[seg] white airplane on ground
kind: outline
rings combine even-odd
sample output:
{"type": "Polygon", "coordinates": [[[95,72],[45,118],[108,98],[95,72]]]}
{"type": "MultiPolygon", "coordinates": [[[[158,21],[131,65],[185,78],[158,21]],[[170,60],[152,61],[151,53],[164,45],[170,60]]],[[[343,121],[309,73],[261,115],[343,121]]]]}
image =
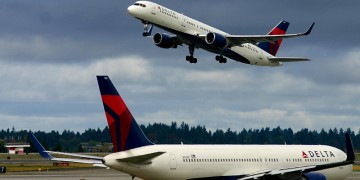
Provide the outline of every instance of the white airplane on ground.
{"type": "Polygon", "coordinates": [[[112,168],[129,174],[133,177],[156,180],[183,179],[238,179],[242,180],[249,179],[258,179],[271,180],[275,179],[284,180],[336,180],[343,179],[349,175],[352,171],[352,165],[355,159],[353,147],[350,136],[346,133],[346,154],[342,151],[334,147],[323,145],[182,145],[155,145],[145,136],[114,86],[108,76],[98,76],[97,78],[114,148],[115,152],[104,157],[98,157],[69,153],[46,151],[33,134],[30,132],[30,137],[42,157],[50,160],[71,162],[88,163],[97,166],[112,168]],[[77,157],[83,159],[54,158],[50,153],[67,155],[77,157]]]}
{"type": "Polygon", "coordinates": [[[150,36],[153,25],[172,33],[176,35],[171,35],[164,33],[156,33],[153,37],[154,44],[162,48],[175,48],[179,45],[185,44],[189,46],[190,55],[185,58],[191,63],[197,63],[197,59],[193,56],[195,48],[201,48],[210,52],[217,54],[216,60],[221,63],[227,63],[226,57],[247,64],[262,66],[281,66],[283,62],[308,61],[310,59],[295,57],[275,57],[278,50],[283,39],[309,35],[315,23],[313,23],[306,32],[295,34],[285,34],[290,22],[282,21],[277,25],[266,35],[232,35],[203,23],[175,11],[167,8],[155,3],[147,1],[137,1],[136,3],[128,7],[128,12],[134,17],[140,20],[144,25],[144,31],[143,36],[150,36]]]}

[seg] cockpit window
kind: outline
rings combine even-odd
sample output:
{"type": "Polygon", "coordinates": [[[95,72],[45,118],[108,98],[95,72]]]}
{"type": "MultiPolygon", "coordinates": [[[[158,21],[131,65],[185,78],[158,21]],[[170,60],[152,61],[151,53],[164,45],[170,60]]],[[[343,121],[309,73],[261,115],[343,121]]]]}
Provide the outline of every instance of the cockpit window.
{"type": "Polygon", "coordinates": [[[146,7],[146,5],[141,3],[136,3],[133,5],[137,6],[146,7]]]}

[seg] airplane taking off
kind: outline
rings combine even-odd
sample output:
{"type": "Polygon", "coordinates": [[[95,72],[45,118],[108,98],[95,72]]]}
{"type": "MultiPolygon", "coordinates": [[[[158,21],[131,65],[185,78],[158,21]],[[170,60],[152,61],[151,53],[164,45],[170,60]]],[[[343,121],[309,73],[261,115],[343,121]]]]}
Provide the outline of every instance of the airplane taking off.
{"type": "Polygon", "coordinates": [[[197,63],[197,58],[194,57],[195,48],[200,48],[218,55],[214,58],[220,63],[227,63],[226,57],[247,64],[262,66],[281,66],[283,62],[307,61],[310,59],[297,57],[275,57],[283,39],[309,35],[314,25],[314,22],[307,31],[303,33],[291,34],[285,34],[290,22],[282,21],[278,24],[266,35],[232,35],[203,23],[175,11],[167,8],[155,3],[147,1],[137,1],[136,3],[128,7],[129,14],[138,19],[144,24],[144,29],[143,36],[151,36],[151,32],[154,25],[173,34],[159,33],[154,34],[153,38],[153,42],[156,46],[167,49],[171,48],[175,48],[179,45],[185,44],[189,46],[190,55],[185,58],[191,63],[197,63]]]}
{"type": "Polygon", "coordinates": [[[173,179],[196,179],[200,180],[211,179],[238,179],[242,180],[251,179],[260,179],[267,180],[271,179],[288,180],[337,180],[346,178],[352,171],[352,165],[355,159],[353,147],[349,134],[346,134],[346,154],[342,151],[334,147],[323,145],[183,145],[155,145],[145,136],[111,81],[108,76],[97,76],[102,100],[114,148],[114,153],[101,157],[59,152],[46,151],[33,134],[31,132],[30,137],[40,155],[45,158],[54,161],[75,162],[92,164],[95,166],[108,167],[129,174],[133,177],[138,177],[144,179],[164,180],[173,179]],[[82,159],[56,158],[49,154],[59,154],[77,157],[82,159]]]}

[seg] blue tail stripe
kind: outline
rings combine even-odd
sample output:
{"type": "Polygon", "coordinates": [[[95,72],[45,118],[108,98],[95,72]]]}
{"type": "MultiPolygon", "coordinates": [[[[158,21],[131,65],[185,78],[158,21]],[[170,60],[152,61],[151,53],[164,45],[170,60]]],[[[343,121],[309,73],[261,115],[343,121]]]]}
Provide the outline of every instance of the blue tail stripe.
{"type": "MultiPolygon", "coordinates": [[[[268,42],[260,42],[258,43],[258,47],[271,54],[275,56],[276,55],[279,48],[281,44],[282,39],[279,40],[272,43],[268,42]]],[[[285,34],[288,28],[290,23],[286,21],[282,21],[274,27],[268,34],[269,35],[285,34]]]]}
{"type": "Polygon", "coordinates": [[[130,129],[129,134],[127,141],[125,145],[125,149],[131,149],[148,145],[153,145],[153,143],[145,136],[143,132],[140,128],[136,122],[134,118],[133,118],[130,129]]]}

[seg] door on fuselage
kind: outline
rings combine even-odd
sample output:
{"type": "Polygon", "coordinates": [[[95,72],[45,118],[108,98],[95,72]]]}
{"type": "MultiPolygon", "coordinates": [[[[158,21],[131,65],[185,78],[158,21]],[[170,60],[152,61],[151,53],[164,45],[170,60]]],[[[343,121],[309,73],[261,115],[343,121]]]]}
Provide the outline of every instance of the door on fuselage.
{"type": "Polygon", "coordinates": [[[176,170],[177,166],[176,157],[174,154],[171,154],[169,155],[170,159],[170,170],[176,170]]]}
{"type": "Polygon", "coordinates": [[[156,15],[157,10],[158,10],[161,8],[158,6],[159,7],[153,6],[151,8],[151,14],[156,15]]]}
{"type": "Polygon", "coordinates": [[[186,28],[187,20],[184,16],[182,23],[181,22],[181,26],[184,28],[186,28]]]}

